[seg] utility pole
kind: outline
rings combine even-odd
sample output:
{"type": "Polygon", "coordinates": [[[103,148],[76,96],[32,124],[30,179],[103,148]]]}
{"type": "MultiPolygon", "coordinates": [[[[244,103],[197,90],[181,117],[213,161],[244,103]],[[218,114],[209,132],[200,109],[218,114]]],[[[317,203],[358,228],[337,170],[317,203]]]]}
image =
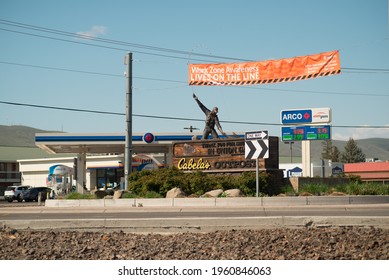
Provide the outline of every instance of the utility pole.
{"type": "Polygon", "coordinates": [[[129,176],[132,170],[132,156],[133,152],[132,141],[132,53],[128,53],[128,54],[125,58],[125,65],[127,65],[126,78],[127,83],[126,90],[126,126],[125,149],[125,156],[124,173],[125,183],[124,187],[127,191],[129,180],[129,176]]]}
{"type": "Polygon", "coordinates": [[[290,145],[289,149],[290,147],[290,163],[293,163],[293,158],[292,145],[295,143],[292,141],[285,141],[284,144],[288,144],[290,145]]]}

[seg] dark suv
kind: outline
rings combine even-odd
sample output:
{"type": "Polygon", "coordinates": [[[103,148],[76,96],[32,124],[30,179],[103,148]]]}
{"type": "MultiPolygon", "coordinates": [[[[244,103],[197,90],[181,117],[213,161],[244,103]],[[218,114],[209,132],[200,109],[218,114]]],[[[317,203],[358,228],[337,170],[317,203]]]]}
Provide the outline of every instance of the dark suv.
{"type": "Polygon", "coordinates": [[[33,187],[35,188],[30,188],[22,194],[22,200],[27,201],[25,202],[34,201],[38,201],[38,197],[40,193],[41,196],[41,201],[45,201],[48,195],[52,190],[51,188],[45,187],[33,187]]]}
{"type": "Polygon", "coordinates": [[[30,186],[8,186],[4,193],[4,198],[9,202],[13,202],[13,200],[17,200],[19,202],[23,202],[22,195],[29,187],[30,186]]]}

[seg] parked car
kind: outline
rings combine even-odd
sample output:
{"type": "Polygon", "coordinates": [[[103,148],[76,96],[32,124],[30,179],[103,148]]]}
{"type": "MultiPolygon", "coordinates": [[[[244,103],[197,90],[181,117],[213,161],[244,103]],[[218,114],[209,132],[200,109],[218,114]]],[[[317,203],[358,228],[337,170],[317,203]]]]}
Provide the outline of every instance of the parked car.
{"type": "Polygon", "coordinates": [[[22,200],[27,201],[25,202],[34,201],[38,201],[38,196],[40,193],[41,197],[41,201],[45,201],[49,194],[51,193],[52,189],[47,187],[33,187],[35,188],[30,188],[22,194],[22,200]]]}
{"type": "Polygon", "coordinates": [[[8,186],[4,193],[4,198],[9,202],[13,202],[13,200],[18,200],[16,201],[21,202],[23,201],[22,196],[23,193],[29,189],[29,186],[8,186]]]}

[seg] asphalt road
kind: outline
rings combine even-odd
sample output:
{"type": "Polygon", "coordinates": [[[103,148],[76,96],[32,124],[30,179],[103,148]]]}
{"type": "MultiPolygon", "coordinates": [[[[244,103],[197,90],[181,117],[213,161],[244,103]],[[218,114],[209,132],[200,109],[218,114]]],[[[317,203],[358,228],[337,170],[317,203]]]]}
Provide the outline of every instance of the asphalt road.
{"type": "Polygon", "coordinates": [[[201,208],[192,207],[190,208],[160,207],[146,208],[105,208],[101,209],[97,208],[47,208],[43,206],[35,206],[24,204],[20,204],[21,207],[6,207],[0,208],[0,220],[25,220],[48,219],[145,219],[198,218],[225,218],[232,217],[236,218],[253,217],[284,217],[303,216],[307,217],[314,216],[350,217],[354,216],[363,217],[377,217],[375,216],[389,217],[389,204],[367,205],[306,206],[270,207],[247,207],[201,208]]]}
{"type": "Polygon", "coordinates": [[[188,207],[184,208],[172,207],[139,207],[99,208],[95,207],[52,208],[21,203],[0,204],[0,225],[20,229],[34,229],[43,230],[47,229],[78,230],[119,230],[135,232],[169,232],[196,231],[205,231],[229,229],[276,227],[323,226],[372,226],[389,228],[389,204],[375,204],[307,206],[287,206],[283,207],[277,206],[269,207],[188,207]]]}

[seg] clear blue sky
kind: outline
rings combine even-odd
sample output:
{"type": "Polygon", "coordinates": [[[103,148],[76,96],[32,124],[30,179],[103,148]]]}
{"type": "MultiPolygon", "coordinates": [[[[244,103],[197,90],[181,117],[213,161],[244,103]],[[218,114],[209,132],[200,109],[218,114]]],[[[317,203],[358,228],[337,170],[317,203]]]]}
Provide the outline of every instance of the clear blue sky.
{"type": "MultiPolygon", "coordinates": [[[[388,0],[350,1],[281,0],[277,1],[243,0],[239,1],[168,1],[99,1],[0,0],[0,101],[121,113],[125,114],[125,98],[126,86],[124,58],[129,51],[133,52],[133,114],[139,115],[182,118],[205,119],[192,97],[193,90],[207,107],[219,106],[219,117],[226,132],[239,132],[268,129],[271,135],[280,136],[280,111],[290,109],[331,107],[333,116],[333,139],[381,137],[389,138],[389,55],[388,0]],[[245,87],[189,87],[187,81],[187,63],[236,62],[238,58],[258,61],[308,55],[339,49],[342,74],[328,77],[295,82],[245,87]],[[120,41],[133,44],[110,44],[78,38],[75,34],[88,34],[97,38],[120,41]],[[387,126],[387,128],[368,129],[355,127],[347,128],[338,126],[363,126],[387,126]],[[226,57],[222,59],[196,56],[192,53],[226,57]],[[250,122],[259,124],[233,124],[226,121],[250,122]],[[35,27],[53,29],[39,32],[35,27]],[[66,36],[56,30],[71,33],[66,36]],[[175,50],[169,53],[161,48],[175,50]],[[23,28],[15,23],[25,24],[23,28]]],[[[125,130],[125,116],[74,112],[0,104],[0,125],[24,125],[46,130],[60,130],[77,133],[90,133],[121,132],[125,130]]],[[[133,116],[133,132],[185,132],[184,127],[193,126],[203,129],[203,121],[183,121],[133,116]]]]}

